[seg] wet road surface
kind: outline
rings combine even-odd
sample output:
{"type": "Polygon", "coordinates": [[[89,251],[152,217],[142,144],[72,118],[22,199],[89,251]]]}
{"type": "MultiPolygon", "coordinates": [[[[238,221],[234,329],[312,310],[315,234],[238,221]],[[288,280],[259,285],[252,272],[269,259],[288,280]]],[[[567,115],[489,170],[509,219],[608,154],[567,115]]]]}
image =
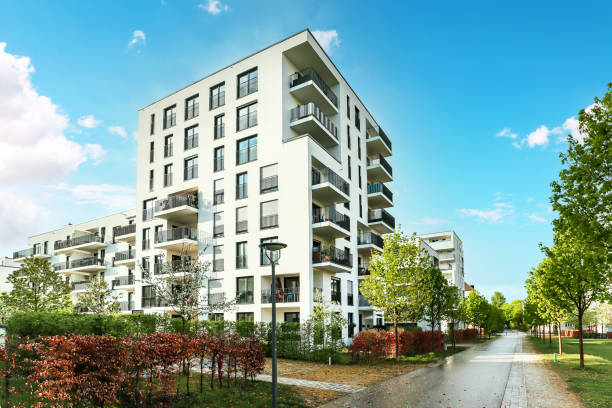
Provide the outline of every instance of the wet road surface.
{"type": "MultiPolygon", "coordinates": [[[[512,364],[522,351],[522,334],[508,333],[498,338],[447,358],[444,362],[397,377],[326,404],[324,408],[391,407],[395,408],[404,407],[464,407],[468,408],[483,407],[501,407],[510,375],[512,364]]],[[[515,406],[525,406],[521,403],[515,406]]]]}

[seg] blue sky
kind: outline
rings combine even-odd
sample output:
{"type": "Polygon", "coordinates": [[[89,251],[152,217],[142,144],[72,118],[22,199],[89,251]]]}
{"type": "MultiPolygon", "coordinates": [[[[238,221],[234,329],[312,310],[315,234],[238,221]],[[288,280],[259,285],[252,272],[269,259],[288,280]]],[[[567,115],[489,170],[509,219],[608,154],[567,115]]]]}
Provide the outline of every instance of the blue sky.
{"type": "Polygon", "coordinates": [[[395,207],[393,213],[406,231],[428,232],[454,228],[465,243],[466,280],[488,295],[499,289],[509,298],[523,297],[525,273],[541,259],[538,243],[551,241],[549,185],[560,169],[558,153],[567,147],[562,137],[576,129],[573,119],[581,108],[588,107],[612,79],[612,2],[514,2],[502,6],[487,2],[435,2],[307,2],[185,1],[159,0],[146,2],[37,2],[27,1],[3,3],[0,19],[0,79],[0,195],[4,196],[0,204],[0,254],[24,248],[26,236],[134,206],[136,130],[137,109],[246,55],[305,28],[321,31],[331,57],[393,141],[395,207]]]}

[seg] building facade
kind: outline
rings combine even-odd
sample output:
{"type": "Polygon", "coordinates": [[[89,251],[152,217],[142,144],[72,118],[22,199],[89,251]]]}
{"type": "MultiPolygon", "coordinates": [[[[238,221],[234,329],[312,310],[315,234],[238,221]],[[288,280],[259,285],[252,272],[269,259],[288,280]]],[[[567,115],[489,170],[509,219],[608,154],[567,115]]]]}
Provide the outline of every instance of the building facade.
{"type": "Polygon", "coordinates": [[[429,233],[418,236],[437,252],[438,256],[440,269],[450,284],[455,286],[463,290],[465,282],[463,245],[461,240],[457,234],[453,231],[443,231],[445,232],[429,233]]]}

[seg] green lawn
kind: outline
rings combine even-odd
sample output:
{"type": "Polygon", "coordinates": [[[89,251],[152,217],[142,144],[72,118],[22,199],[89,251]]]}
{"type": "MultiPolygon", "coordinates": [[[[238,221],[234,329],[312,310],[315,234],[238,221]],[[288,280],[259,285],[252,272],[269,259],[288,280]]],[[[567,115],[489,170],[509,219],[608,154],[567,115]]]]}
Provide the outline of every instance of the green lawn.
{"type": "Polygon", "coordinates": [[[568,385],[568,389],[580,397],[587,407],[612,407],[612,340],[606,340],[584,339],[585,369],[579,369],[579,350],[578,339],[562,339],[563,355],[557,357],[559,362],[553,363],[553,355],[558,349],[557,339],[553,337],[553,344],[549,349],[548,337],[545,342],[532,337],[531,340],[537,351],[547,355],[546,359],[568,385]]]}

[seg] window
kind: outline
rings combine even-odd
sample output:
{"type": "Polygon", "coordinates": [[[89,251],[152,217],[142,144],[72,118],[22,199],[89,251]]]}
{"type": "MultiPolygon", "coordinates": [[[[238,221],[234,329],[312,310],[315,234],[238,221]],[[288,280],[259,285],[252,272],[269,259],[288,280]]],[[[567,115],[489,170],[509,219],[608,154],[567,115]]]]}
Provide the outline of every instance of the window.
{"type": "Polygon", "coordinates": [[[351,159],[350,154],[348,157],[347,155],[348,171],[348,179],[351,180],[352,178],[352,174],[351,159]]]}
{"type": "Polygon", "coordinates": [[[214,171],[219,171],[224,170],[224,145],[214,149],[214,171]]]}
{"type": "Polygon", "coordinates": [[[144,200],[143,203],[143,221],[147,221],[153,219],[153,213],[154,203],[155,199],[150,199],[148,200],[144,200]]]}
{"type": "Polygon", "coordinates": [[[185,120],[187,120],[198,116],[199,114],[199,95],[196,95],[192,97],[185,100],[185,120]]]}
{"type": "Polygon", "coordinates": [[[215,214],[214,212],[213,229],[214,237],[222,237],[224,234],[224,229],[223,212],[216,212],[215,214]]]}
{"type": "Polygon", "coordinates": [[[237,165],[238,165],[253,161],[257,159],[257,135],[237,141],[237,165]]]}
{"type": "Polygon", "coordinates": [[[247,242],[238,242],[236,245],[236,269],[247,268],[247,242]]]}
{"type": "Polygon", "coordinates": [[[260,192],[265,193],[279,190],[278,189],[278,165],[276,164],[267,166],[261,167],[260,172],[260,192]]]}
{"type": "Polygon", "coordinates": [[[238,312],[236,315],[236,321],[239,322],[253,322],[254,320],[254,313],[252,312],[238,312]]]}
{"type": "Polygon", "coordinates": [[[357,147],[358,151],[358,159],[361,160],[361,139],[360,137],[356,138],[358,139],[358,143],[357,147]]]}
{"type": "Polygon", "coordinates": [[[164,129],[166,129],[175,125],[176,123],[176,105],[174,105],[164,110],[164,129]]]}
{"type": "Polygon", "coordinates": [[[340,283],[340,279],[336,278],[331,278],[331,301],[334,302],[341,303],[341,294],[340,283]]]}
{"type": "Polygon", "coordinates": [[[149,156],[150,162],[151,164],[154,160],[154,142],[150,142],[150,152],[149,156]]]}
{"type": "Polygon", "coordinates": [[[209,313],[208,316],[209,320],[212,321],[224,321],[224,313],[209,313]]]}
{"type": "Polygon", "coordinates": [[[149,173],[149,191],[153,191],[154,187],[154,170],[150,170],[149,173]]]}
{"type": "Polygon", "coordinates": [[[347,94],[346,101],[346,106],[347,118],[351,119],[350,118],[350,98],[347,94]]]}
{"type": "Polygon", "coordinates": [[[167,158],[172,156],[173,154],[173,150],[172,135],[171,135],[164,137],[164,157],[167,158]]]}
{"type": "Polygon", "coordinates": [[[184,150],[187,150],[198,147],[198,126],[196,125],[185,129],[184,144],[184,150]]]}
{"type": "Polygon", "coordinates": [[[237,174],[236,179],[236,199],[240,199],[247,198],[248,196],[248,173],[244,172],[244,173],[237,174]]]}
{"type": "MultiPolygon", "coordinates": [[[[153,265],[154,265],[153,269],[154,275],[156,275],[163,274],[167,272],[163,270],[163,259],[161,255],[155,255],[153,265]]],[[[155,230],[155,235],[156,237],[161,230],[161,227],[156,227],[155,230]]]]}
{"type": "Polygon", "coordinates": [[[237,278],[236,291],[236,304],[250,304],[254,303],[253,288],[254,290],[254,279],[251,275],[251,277],[243,277],[237,278]]]}
{"type": "Polygon", "coordinates": [[[237,108],[237,130],[239,131],[257,125],[257,102],[241,107],[237,108]]]}
{"type": "Polygon", "coordinates": [[[236,233],[243,233],[248,231],[248,209],[245,205],[244,207],[240,207],[236,209],[236,233]]]}
{"type": "MultiPolygon", "coordinates": [[[[274,251],[270,252],[269,250],[267,254],[266,255],[266,251],[262,248],[260,248],[260,265],[263,266],[270,265],[270,260],[268,256],[276,263],[278,262],[279,256],[279,251],[274,251]]],[[[267,238],[261,239],[260,243],[264,244],[262,243],[274,242],[278,241],[278,237],[271,237],[267,238]]]]}
{"type": "Polygon", "coordinates": [[[213,248],[213,271],[216,272],[223,271],[224,269],[223,245],[215,245],[213,248]]]}
{"type": "Polygon", "coordinates": [[[198,174],[198,158],[199,157],[195,156],[184,160],[184,180],[186,181],[192,179],[197,178],[198,174]]]}
{"type": "Polygon", "coordinates": [[[351,149],[351,140],[350,129],[350,125],[347,125],[347,145],[348,149],[351,149]]]}
{"type": "Polygon", "coordinates": [[[362,188],[362,174],[361,165],[358,165],[358,184],[359,188],[362,188]]]}
{"type": "Polygon", "coordinates": [[[257,67],[251,70],[238,76],[238,98],[242,97],[257,91],[258,89],[258,74],[257,67]]]}
{"type": "Polygon", "coordinates": [[[348,332],[348,336],[351,337],[354,335],[354,325],[355,327],[353,313],[349,311],[347,320],[348,332]]]}
{"type": "Polygon", "coordinates": [[[278,226],[278,200],[272,200],[260,204],[260,213],[261,211],[260,225],[261,229],[272,228],[278,226]]]}
{"type": "Polygon", "coordinates": [[[355,106],[355,126],[359,131],[360,129],[360,113],[359,109],[355,106]]]}
{"type": "Polygon", "coordinates": [[[347,305],[352,306],[353,306],[353,300],[354,302],[353,293],[353,283],[351,280],[347,280],[347,305]]]}
{"type": "Polygon", "coordinates": [[[300,321],[299,316],[299,312],[285,312],[284,315],[284,321],[288,323],[299,323],[300,321]]]}
{"type": "Polygon", "coordinates": [[[222,83],[210,88],[210,108],[211,110],[221,106],[225,105],[225,85],[226,84],[222,83]]]}
{"type": "Polygon", "coordinates": [[[151,114],[150,117],[150,135],[152,135],[154,134],[155,126],[155,114],[151,114]]]}
{"type": "Polygon", "coordinates": [[[214,194],[213,203],[214,205],[223,204],[224,202],[224,179],[219,179],[214,181],[214,194]]]}
{"type": "Polygon", "coordinates": [[[219,115],[214,118],[214,140],[219,139],[224,137],[224,128],[225,124],[224,119],[224,115],[219,115]]]}
{"type": "Polygon", "coordinates": [[[155,291],[153,286],[143,286],[142,289],[142,307],[144,308],[155,307],[156,305],[156,300],[155,291]]]}
{"type": "Polygon", "coordinates": [[[142,249],[145,250],[149,249],[150,247],[150,228],[144,228],[142,231],[142,249]]]}
{"type": "Polygon", "coordinates": [[[360,193],[359,198],[359,217],[362,218],[363,218],[363,209],[362,196],[360,193]]]}
{"type": "Polygon", "coordinates": [[[172,164],[169,164],[164,166],[164,187],[172,186],[172,164]]]}

